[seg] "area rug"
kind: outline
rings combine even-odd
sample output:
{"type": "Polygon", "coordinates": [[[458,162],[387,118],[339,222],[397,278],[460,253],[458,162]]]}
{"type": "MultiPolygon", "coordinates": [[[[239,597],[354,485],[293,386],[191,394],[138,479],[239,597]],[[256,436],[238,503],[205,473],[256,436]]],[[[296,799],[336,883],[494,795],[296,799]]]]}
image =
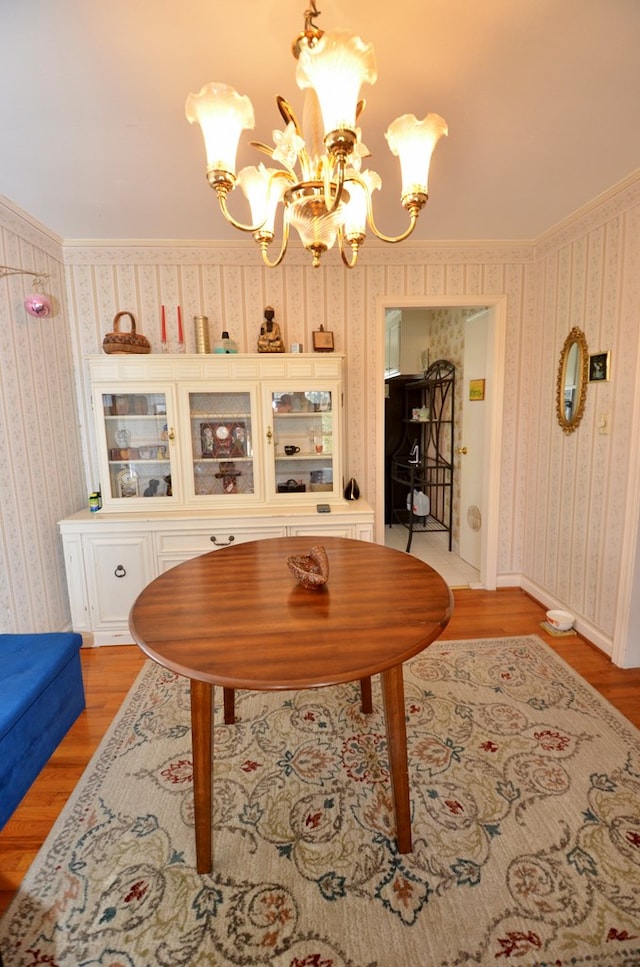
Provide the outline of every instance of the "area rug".
{"type": "Polygon", "coordinates": [[[220,707],[216,709],[214,784],[214,873],[195,873],[188,682],[147,662],[0,926],[0,949],[6,967],[154,967],[258,965],[281,967],[451,967],[511,964],[544,967],[640,965],[640,733],[535,636],[437,643],[404,667],[412,798],[414,852],[400,856],[395,845],[383,716],[376,682],[373,715],[361,714],[357,684],[297,692],[237,694],[238,725],[224,726],[220,707]]]}

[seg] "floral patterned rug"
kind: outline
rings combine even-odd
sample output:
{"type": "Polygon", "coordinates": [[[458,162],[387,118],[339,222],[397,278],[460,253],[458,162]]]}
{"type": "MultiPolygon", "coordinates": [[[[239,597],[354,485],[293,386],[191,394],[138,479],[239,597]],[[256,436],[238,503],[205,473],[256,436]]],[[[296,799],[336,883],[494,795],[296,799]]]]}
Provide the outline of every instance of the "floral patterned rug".
{"type": "Polygon", "coordinates": [[[0,926],[0,949],[6,967],[155,967],[261,965],[280,967],[457,967],[480,964],[549,967],[640,964],[640,734],[536,636],[436,643],[405,667],[406,704],[412,795],[414,850],[399,856],[395,846],[383,719],[376,681],[372,716],[360,713],[358,684],[292,693],[238,693],[238,725],[225,727],[216,708],[214,783],[214,873],[195,873],[188,682],[147,662],[0,926]]]}

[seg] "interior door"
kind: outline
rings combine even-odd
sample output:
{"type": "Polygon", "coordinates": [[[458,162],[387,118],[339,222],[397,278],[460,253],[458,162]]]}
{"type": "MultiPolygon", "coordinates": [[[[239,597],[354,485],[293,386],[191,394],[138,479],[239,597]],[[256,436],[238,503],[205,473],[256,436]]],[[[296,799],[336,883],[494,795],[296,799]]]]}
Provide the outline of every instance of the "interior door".
{"type": "Polygon", "coordinates": [[[481,510],[483,503],[485,430],[488,387],[485,380],[487,362],[488,312],[484,311],[465,322],[464,357],[462,387],[462,431],[456,445],[457,466],[460,477],[460,503],[459,556],[479,571],[481,567],[482,528],[483,524],[481,510]],[[477,380],[482,380],[481,385],[471,383],[477,380]]]}

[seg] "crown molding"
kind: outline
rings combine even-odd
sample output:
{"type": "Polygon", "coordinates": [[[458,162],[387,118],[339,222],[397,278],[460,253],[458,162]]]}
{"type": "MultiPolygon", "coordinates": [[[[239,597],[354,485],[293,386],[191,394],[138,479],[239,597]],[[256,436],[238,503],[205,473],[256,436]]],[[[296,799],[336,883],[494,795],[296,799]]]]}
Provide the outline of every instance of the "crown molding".
{"type": "Polygon", "coordinates": [[[0,195],[0,226],[17,236],[23,241],[33,245],[60,262],[64,262],[63,240],[57,235],[10,200],[4,196],[0,195]]]}
{"type": "Polygon", "coordinates": [[[639,168],[565,219],[545,232],[535,240],[534,247],[536,260],[570,243],[586,234],[595,230],[640,203],[640,168],[639,168]]]}
{"type": "MultiPolygon", "coordinates": [[[[214,265],[229,265],[265,268],[255,243],[248,241],[230,242],[175,239],[171,240],[77,240],[64,242],[64,261],[67,266],[134,263],[139,264],[214,265]]],[[[533,261],[533,243],[510,240],[472,241],[430,241],[406,243],[396,246],[381,243],[365,245],[359,253],[358,265],[422,265],[426,263],[527,263],[533,261]]],[[[312,268],[309,255],[299,243],[290,243],[283,268],[288,265],[312,268]]],[[[321,268],[343,267],[337,248],[326,253],[321,264],[321,268]]]]}

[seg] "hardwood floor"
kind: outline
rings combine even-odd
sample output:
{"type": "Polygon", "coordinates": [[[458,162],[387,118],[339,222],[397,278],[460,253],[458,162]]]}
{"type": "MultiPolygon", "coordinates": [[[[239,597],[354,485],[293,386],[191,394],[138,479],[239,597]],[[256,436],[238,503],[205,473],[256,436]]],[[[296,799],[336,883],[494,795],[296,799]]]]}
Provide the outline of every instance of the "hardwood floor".
{"type": "MultiPolygon", "coordinates": [[[[131,645],[85,649],[81,652],[87,707],[60,745],[11,818],[0,833],[0,914],[4,911],[129,690],[145,659],[137,647],[131,645]]],[[[604,654],[578,636],[557,638],[546,634],[540,626],[546,610],[521,590],[503,589],[493,592],[464,589],[454,591],[455,609],[450,623],[441,639],[485,638],[512,635],[537,634],[630,720],[640,728],[640,669],[623,670],[615,667],[604,654]]]]}

